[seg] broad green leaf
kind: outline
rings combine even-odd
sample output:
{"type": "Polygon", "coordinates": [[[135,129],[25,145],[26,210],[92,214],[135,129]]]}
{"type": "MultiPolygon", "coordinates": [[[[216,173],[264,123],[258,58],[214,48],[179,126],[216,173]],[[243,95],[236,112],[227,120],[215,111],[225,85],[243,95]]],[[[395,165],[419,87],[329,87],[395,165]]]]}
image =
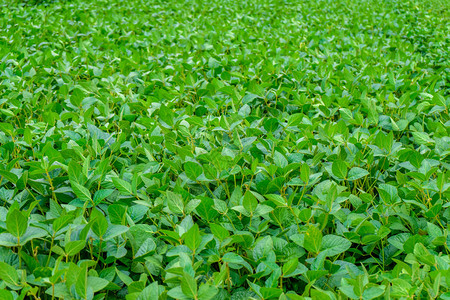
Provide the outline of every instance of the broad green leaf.
{"type": "Polygon", "coordinates": [[[42,238],[43,237],[48,236],[48,234],[46,230],[36,227],[28,227],[24,234],[20,237],[20,245],[24,245],[28,242],[34,239],[42,238]]]}
{"type": "Polygon", "coordinates": [[[217,210],[214,209],[214,204],[215,206],[214,200],[208,197],[201,197],[201,202],[196,206],[195,210],[198,215],[204,220],[208,222],[214,220],[214,218],[216,218],[218,214],[217,210]]]}
{"type": "Polygon", "coordinates": [[[283,276],[285,276],[289,275],[295,271],[299,263],[297,258],[293,258],[287,262],[283,265],[283,276]]]}
{"type": "Polygon", "coordinates": [[[113,182],[115,187],[124,195],[133,195],[131,184],[122,179],[121,179],[117,177],[113,177],[112,180],[113,182]]]}
{"type": "Polygon", "coordinates": [[[107,190],[100,190],[96,191],[93,198],[93,202],[97,205],[103,200],[107,197],[111,195],[112,194],[114,190],[110,189],[105,189],[107,190]]]}
{"type": "Polygon", "coordinates": [[[184,164],[184,168],[186,173],[186,176],[190,179],[194,181],[196,181],[199,176],[203,173],[203,169],[202,168],[199,164],[189,161],[184,164]]]}
{"type": "Polygon", "coordinates": [[[20,238],[26,231],[28,227],[28,220],[26,216],[25,217],[23,213],[16,209],[14,209],[8,213],[6,220],[6,227],[9,233],[18,238],[20,238]]]}
{"type": "Polygon", "coordinates": [[[261,287],[260,292],[263,297],[263,299],[270,299],[279,298],[283,292],[283,290],[281,289],[276,288],[272,287],[261,287]]]}
{"type": "Polygon", "coordinates": [[[430,266],[434,266],[436,263],[436,259],[434,255],[430,253],[422,243],[417,243],[414,247],[414,254],[419,262],[426,264],[430,266]]]}
{"type": "Polygon", "coordinates": [[[2,179],[2,177],[11,182],[14,184],[16,184],[19,178],[15,174],[4,170],[0,170],[0,179],[2,179]]]}
{"type": "Polygon", "coordinates": [[[17,246],[18,245],[18,241],[16,237],[9,233],[0,233],[0,246],[11,247],[17,246]]]}
{"type": "Polygon", "coordinates": [[[197,283],[195,279],[193,277],[186,273],[184,273],[181,278],[181,289],[184,294],[185,295],[192,298],[197,298],[197,283]]]}
{"type": "Polygon", "coordinates": [[[145,256],[146,255],[150,253],[156,249],[156,245],[153,239],[149,238],[145,240],[145,241],[140,247],[136,253],[135,256],[136,258],[145,256]]]}
{"type": "Polygon", "coordinates": [[[88,276],[87,278],[87,282],[88,288],[90,288],[92,289],[94,293],[102,290],[108,286],[109,282],[108,280],[98,277],[88,276]]]}
{"type": "Polygon", "coordinates": [[[88,283],[87,268],[85,267],[83,268],[82,268],[78,275],[75,285],[75,289],[78,295],[79,295],[83,298],[87,299],[88,297],[88,283]]]}
{"type": "Polygon", "coordinates": [[[288,163],[287,159],[280,153],[281,152],[275,151],[274,156],[274,161],[275,165],[281,168],[285,168],[288,164],[288,163]]]}
{"type": "Polygon", "coordinates": [[[112,204],[108,206],[108,211],[110,222],[114,224],[125,225],[126,223],[126,209],[123,205],[117,204],[112,204]]]}
{"type": "Polygon", "coordinates": [[[287,206],[287,202],[282,196],[274,194],[269,194],[264,196],[278,206],[287,206]]]}
{"type": "Polygon", "coordinates": [[[173,213],[178,214],[182,214],[184,210],[184,203],[182,199],[179,195],[169,191],[167,193],[166,191],[168,206],[169,210],[173,213]]]}
{"type": "Polygon", "coordinates": [[[158,284],[157,282],[153,282],[141,291],[137,299],[138,300],[158,300],[159,298],[159,293],[158,284]]]}
{"type": "Polygon", "coordinates": [[[366,289],[364,291],[362,295],[363,299],[374,299],[381,296],[385,291],[385,286],[381,285],[379,286],[373,286],[366,289]]]}
{"type": "Polygon", "coordinates": [[[352,243],[348,240],[342,237],[335,235],[326,235],[322,238],[321,251],[328,257],[337,255],[342,253],[346,251],[351,247],[352,243]]]}
{"type": "Polygon", "coordinates": [[[71,242],[67,242],[65,246],[65,253],[69,256],[73,256],[79,253],[85,246],[85,241],[69,241],[71,242]]]}
{"type": "Polygon", "coordinates": [[[332,171],[335,176],[341,179],[346,179],[348,170],[347,165],[344,161],[340,160],[337,160],[333,162],[332,167],[332,171]]]}
{"type": "Polygon", "coordinates": [[[174,287],[170,289],[167,293],[167,295],[175,299],[180,300],[185,300],[192,299],[192,297],[187,296],[182,290],[181,285],[174,287]]]}
{"type": "Polygon", "coordinates": [[[310,225],[304,236],[304,248],[308,251],[314,253],[319,253],[320,249],[321,249],[322,239],[322,233],[316,226],[310,225]]]}
{"type": "Polygon", "coordinates": [[[302,164],[300,173],[300,177],[302,181],[306,183],[309,182],[310,172],[310,167],[305,163],[306,164],[302,164]]]}
{"type": "Polygon", "coordinates": [[[94,233],[99,237],[102,238],[106,232],[108,228],[108,223],[104,215],[98,210],[94,208],[91,212],[91,221],[89,222],[92,222],[91,228],[94,233]]]}
{"type": "Polygon", "coordinates": [[[184,235],[184,242],[194,253],[200,245],[201,243],[201,237],[198,225],[194,224],[184,235]]]}
{"type": "Polygon", "coordinates": [[[370,174],[369,173],[367,170],[357,167],[352,167],[348,173],[348,180],[353,181],[364,177],[370,174]]]}
{"type": "Polygon", "coordinates": [[[5,289],[1,290],[0,291],[0,299],[7,300],[14,300],[13,294],[9,291],[5,289]]]}
{"type": "Polygon", "coordinates": [[[199,289],[198,292],[198,300],[209,300],[216,299],[216,296],[218,292],[219,291],[217,287],[207,284],[201,284],[199,289]]]}
{"type": "Polygon", "coordinates": [[[16,268],[13,267],[4,262],[0,262],[0,279],[1,279],[7,283],[15,286],[19,285],[19,278],[17,273],[16,268]]]}
{"type": "Polygon", "coordinates": [[[53,230],[55,233],[62,229],[70,223],[73,219],[73,215],[62,215],[54,220],[52,226],[53,224],[53,230]]]}
{"type": "Polygon", "coordinates": [[[434,144],[434,140],[425,132],[412,132],[412,134],[414,138],[414,140],[417,144],[422,145],[434,144]]]}
{"type": "Polygon", "coordinates": [[[222,258],[223,261],[229,263],[245,266],[249,272],[252,272],[252,268],[251,267],[242,257],[237,254],[231,252],[227,252],[222,258]]]}
{"type": "Polygon", "coordinates": [[[116,237],[127,232],[129,229],[129,227],[121,225],[116,225],[110,224],[103,237],[104,240],[107,241],[116,237]]]}
{"type": "Polygon", "coordinates": [[[174,116],[173,111],[170,109],[165,106],[167,105],[162,104],[160,107],[159,112],[159,116],[165,123],[171,127],[174,125],[174,120],[173,122],[174,116]]]}
{"type": "Polygon", "coordinates": [[[55,288],[51,287],[44,292],[50,296],[52,296],[57,297],[63,299],[70,299],[70,297],[72,297],[65,283],[60,282],[60,283],[55,284],[55,288]]]}
{"type": "Polygon", "coordinates": [[[91,195],[88,189],[76,182],[72,181],[71,180],[71,185],[73,190],[75,194],[80,200],[91,203],[92,201],[91,195]]]}
{"type": "Polygon", "coordinates": [[[210,224],[211,231],[215,237],[216,237],[221,241],[230,236],[229,232],[222,226],[218,224],[210,224]]]}
{"type": "Polygon", "coordinates": [[[255,210],[258,204],[258,202],[255,196],[249,191],[247,191],[244,196],[243,203],[244,208],[250,213],[253,213],[255,210]]]}

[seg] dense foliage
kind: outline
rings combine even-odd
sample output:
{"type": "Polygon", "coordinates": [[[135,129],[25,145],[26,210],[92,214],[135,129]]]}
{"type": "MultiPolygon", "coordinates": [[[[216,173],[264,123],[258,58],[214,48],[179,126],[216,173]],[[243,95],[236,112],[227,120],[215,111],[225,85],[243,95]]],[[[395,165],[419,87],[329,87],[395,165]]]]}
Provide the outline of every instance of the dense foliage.
{"type": "Polygon", "coordinates": [[[0,71],[0,299],[240,299],[450,299],[450,184],[448,179],[450,164],[450,68],[450,26],[447,1],[353,0],[157,1],[129,0],[17,1],[0,2],[0,71]]]}

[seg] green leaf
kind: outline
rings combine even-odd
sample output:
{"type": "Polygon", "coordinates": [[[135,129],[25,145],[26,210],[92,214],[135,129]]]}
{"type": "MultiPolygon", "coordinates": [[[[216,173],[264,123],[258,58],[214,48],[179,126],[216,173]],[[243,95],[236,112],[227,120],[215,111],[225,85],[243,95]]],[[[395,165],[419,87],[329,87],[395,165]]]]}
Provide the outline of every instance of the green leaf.
{"type": "Polygon", "coordinates": [[[264,300],[265,299],[278,299],[283,292],[283,290],[281,289],[276,288],[272,287],[261,287],[260,292],[264,300]]]}
{"type": "Polygon", "coordinates": [[[422,263],[430,266],[434,266],[436,264],[436,260],[434,255],[430,253],[422,243],[416,243],[414,247],[414,254],[418,260],[418,261],[422,263]]]}
{"type": "Polygon", "coordinates": [[[310,168],[305,162],[303,165],[302,163],[300,174],[300,179],[304,182],[306,183],[309,182],[310,172],[310,168]]]}
{"type": "Polygon", "coordinates": [[[188,178],[194,181],[196,181],[199,176],[203,173],[203,169],[202,168],[199,164],[189,161],[184,164],[184,169],[188,178]]]}
{"type": "Polygon", "coordinates": [[[48,236],[48,234],[46,230],[36,227],[28,227],[26,231],[20,238],[20,244],[21,246],[25,245],[28,241],[30,241],[34,239],[41,238],[47,236],[48,236]]]}
{"type": "Polygon", "coordinates": [[[186,273],[184,273],[181,278],[181,289],[184,294],[185,295],[192,298],[197,298],[197,283],[195,279],[193,277],[186,273]]]}
{"type": "Polygon", "coordinates": [[[22,236],[26,231],[28,227],[28,218],[24,216],[24,214],[18,210],[14,209],[7,214],[6,223],[6,227],[9,233],[18,238],[22,236]]]}
{"type": "Polygon", "coordinates": [[[200,245],[201,243],[201,237],[198,225],[194,224],[184,235],[184,242],[195,254],[195,252],[200,245]]]}
{"type": "Polygon", "coordinates": [[[353,181],[359,179],[368,175],[370,173],[366,170],[358,167],[354,167],[349,171],[348,175],[348,179],[349,181],[353,181]]]}
{"type": "Polygon", "coordinates": [[[347,165],[344,161],[340,160],[337,160],[333,162],[332,167],[332,171],[335,176],[341,179],[346,179],[348,170],[347,165]]]}
{"type": "Polygon", "coordinates": [[[413,137],[415,142],[420,145],[428,145],[436,143],[434,141],[434,140],[429,137],[428,133],[424,132],[412,132],[413,137]]]}
{"type": "Polygon", "coordinates": [[[382,286],[376,286],[370,287],[365,289],[362,295],[363,299],[374,299],[379,297],[382,296],[385,291],[385,286],[381,285],[382,286]]]}
{"type": "Polygon", "coordinates": [[[85,241],[69,241],[71,242],[67,242],[65,246],[65,253],[69,256],[73,256],[79,253],[85,246],[85,241]]]}
{"type": "Polygon", "coordinates": [[[0,290],[0,299],[5,300],[14,300],[13,294],[9,291],[4,289],[2,290],[0,290]]]}
{"type": "Polygon", "coordinates": [[[97,205],[103,200],[112,194],[115,191],[112,189],[107,189],[103,190],[100,190],[96,191],[93,198],[93,202],[97,205]]]}
{"type": "Polygon", "coordinates": [[[299,264],[298,260],[297,258],[293,258],[291,259],[283,265],[282,272],[283,270],[283,277],[289,275],[294,272],[299,264]]]}
{"type": "Polygon", "coordinates": [[[92,224],[91,228],[94,233],[99,237],[102,238],[106,232],[108,228],[108,223],[105,217],[99,210],[94,208],[91,212],[91,220],[92,224]]]}
{"type": "Polygon", "coordinates": [[[55,233],[57,232],[66,226],[72,221],[73,217],[73,215],[62,215],[54,220],[52,226],[53,226],[53,230],[55,233]]]}
{"type": "Polygon", "coordinates": [[[125,225],[126,219],[126,209],[123,205],[117,204],[112,204],[108,206],[108,211],[110,222],[113,224],[125,225]]]}
{"type": "Polygon", "coordinates": [[[18,241],[16,237],[9,233],[0,233],[0,246],[9,247],[13,247],[18,245],[18,241]]]}
{"type": "Polygon", "coordinates": [[[244,266],[245,267],[246,267],[249,272],[252,272],[252,268],[251,267],[242,257],[235,253],[229,252],[222,257],[222,261],[227,262],[225,263],[230,263],[244,266]]]}
{"type": "Polygon", "coordinates": [[[154,282],[152,283],[141,291],[137,299],[138,300],[158,300],[159,298],[159,292],[158,283],[156,282],[154,282]]]}
{"type": "Polygon", "coordinates": [[[78,275],[75,285],[75,289],[78,295],[84,299],[86,299],[88,298],[87,293],[88,295],[88,284],[87,267],[85,266],[86,267],[82,268],[78,275]]]}
{"type": "Polygon", "coordinates": [[[274,162],[277,167],[284,168],[288,165],[288,161],[287,160],[280,152],[276,151],[275,150],[274,157],[274,162]]]}
{"type": "Polygon", "coordinates": [[[127,232],[129,229],[129,227],[121,225],[114,225],[110,224],[103,237],[104,240],[107,241],[116,237],[127,232]]]}
{"type": "Polygon", "coordinates": [[[186,214],[190,214],[201,204],[201,200],[199,199],[193,199],[189,201],[188,201],[185,207],[185,212],[186,214]]]}
{"type": "Polygon", "coordinates": [[[269,194],[264,196],[278,206],[284,207],[287,206],[287,201],[282,196],[275,194],[269,194]]]}
{"type": "Polygon", "coordinates": [[[368,120],[370,123],[371,124],[378,124],[379,118],[379,114],[378,114],[375,102],[375,100],[367,99],[365,101],[367,105],[368,111],[368,120]]]}
{"type": "Polygon", "coordinates": [[[209,300],[216,299],[216,296],[218,292],[219,291],[217,287],[207,284],[202,284],[199,289],[198,292],[198,300],[209,300]]]}
{"type": "Polygon", "coordinates": [[[151,238],[149,238],[145,240],[145,241],[140,247],[136,253],[135,256],[136,258],[145,256],[152,252],[156,249],[156,245],[153,239],[151,238]]]}
{"type": "Polygon", "coordinates": [[[382,200],[386,203],[391,204],[399,202],[401,200],[399,196],[398,195],[398,191],[396,187],[390,184],[379,184],[378,189],[378,191],[382,200]]]}
{"type": "Polygon", "coordinates": [[[247,191],[244,196],[243,203],[243,207],[251,214],[254,212],[258,204],[258,202],[255,196],[249,191],[247,191]]]}
{"type": "Polygon", "coordinates": [[[171,127],[174,125],[174,114],[172,110],[168,108],[163,104],[161,104],[158,115],[165,123],[171,127]]]}
{"type": "Polygon", "coordinates": [[[16,184],[19,178],[15,174],[4,170],[0,170],[0,179],[1,181],[2,177],[11,182],[14,184],[16,184]]]}
{"type": "Polygon", "coordinates": [[[186,296],[183,292],[181,286],[177,286],[175,287],[170,289],[167,293],[167,295],[174,299],[181,300],[188,300],[192,299],[192,297],[186,296]]]}
{"type": "Polygon", "coordinates": [[[131,184],[122,179],[121,179],[117,177],[113,177],[112,180],[115,187],[124,195],[133,195],[131,184]]]}
{"type": "Polygon", "coordinates": [[[17,273],[16,268],[13,267],[3,262],[0,262],[0,278],[8,284],[16,286],[20,285],[19,284],[19,278],[17,273]]]}
{"type": "Polygon", "coordinates": [[[52,297],[57,297],[61,299],[69,299],[72,297],[65,283],[60,282],[60,283],[55,284],[54,288],[52,287],[48,288],[45,292],[47,294],[52,297]]]}
{"type": "Polygon", "coordinates": [[[201,201],[195,209],[196,213],[203,219],[209,222],[215,218],[216,218],[218,214],[217,210],[214,209],[214,200],[208,197],[201,197],[201,201]]]}
{"type": "Polygon", "coordinates": [[[215,237],[216,237],[221,241],[230,236],[229,232],[223,226],[216,224],[210,224],[211,231],[215,237]]]}
{"type": "Polygon", "coordinates": [[[304,236],[304,248],[308,251],[314,253],[319,253],[320,249],[321,249],[322,239],[322,232],[316,227],[312,225],[310,225],[304,236]]]}
{"type": "Polygon", "coordinates": [[[352,243],[348,240],[342,237],[335,235],[327,235],[323,237],[321,247],[321,251],[328,257],[337,255],[342,253],[346,251],[351,247],[352,243]]]}
{"type": "Polygon", "coordinates": [[[88,189],[81,185],[76,182],[72,181],[70,183],[75,194],[80,200],[91,203],[92,201],[91,195],[88,189]]]}
{"type": "Polygon", "coordinates": [[[166,194],[167,195],[168,207],[171,212],[177,214],[183,214],[184,208],[184,203],[182,199],[179,195],[169,191],[167,191],[166,194]]]}
{"type": "Polygon", "coordinates": [[[12,124],[8,123],[0,123],[0,130],[1,132],[5,132],[8,136],[14,136],[14,126],[13,128],[12,124]]]}
{"type": "Polygon", "coordinates": [[[109,282],[108,280],[98,277],[88,276],[87,278],[87,282],[88,288],[91,288],[94,293],[95,293],[104,289],[108,286],[109,282]]]}
{"type": "Polygon", "coordinates": [[[116,273],[119,278],[122,282],[128,286],[129,285],[134,281],[127,275],[123,272],[118,270],[119,269],[115,268],[116,273]]]}

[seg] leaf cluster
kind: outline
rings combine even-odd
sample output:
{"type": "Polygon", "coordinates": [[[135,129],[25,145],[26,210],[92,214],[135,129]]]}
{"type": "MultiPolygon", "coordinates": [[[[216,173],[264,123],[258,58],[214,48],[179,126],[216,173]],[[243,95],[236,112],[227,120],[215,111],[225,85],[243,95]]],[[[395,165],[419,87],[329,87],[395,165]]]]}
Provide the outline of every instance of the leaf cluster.
{"type": "Polygon", "coordinates": [[[450,299],[450,200],[449,37],[448,6],[436,7],[432,2],[411,0],[339,1],[296,1],[282,0],[230,1],[56,0],[37,5],[0,1],[0,299],[187,299],[450,299]]]}

